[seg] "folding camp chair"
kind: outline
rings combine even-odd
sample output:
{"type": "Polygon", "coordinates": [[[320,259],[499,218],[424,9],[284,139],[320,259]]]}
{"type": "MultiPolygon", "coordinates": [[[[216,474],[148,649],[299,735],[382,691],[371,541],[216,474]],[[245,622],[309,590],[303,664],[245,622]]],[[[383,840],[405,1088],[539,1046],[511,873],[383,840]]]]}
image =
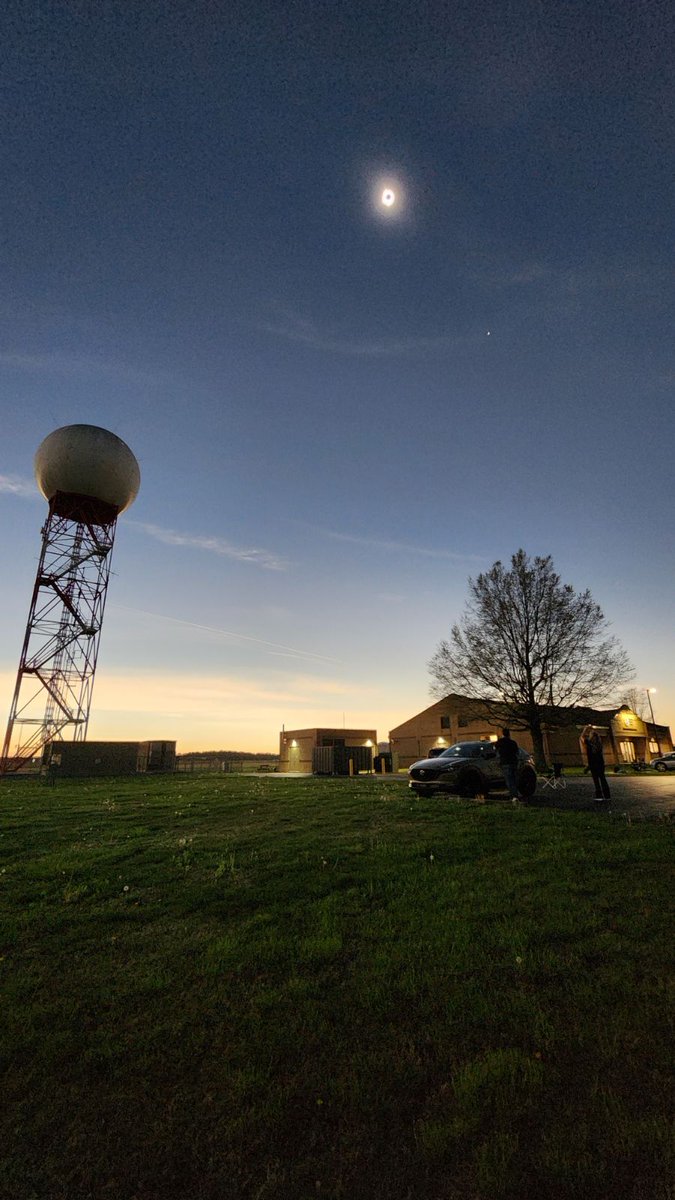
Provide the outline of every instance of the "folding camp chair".
{"type": "Polygon", "coordinates": [[[563,773],[563,763],[553,763],[550,771],[547,775],[542,777],[542,783],[543,787],[549,787],[554,790],[566,788],[566,780],[563,773]]]}

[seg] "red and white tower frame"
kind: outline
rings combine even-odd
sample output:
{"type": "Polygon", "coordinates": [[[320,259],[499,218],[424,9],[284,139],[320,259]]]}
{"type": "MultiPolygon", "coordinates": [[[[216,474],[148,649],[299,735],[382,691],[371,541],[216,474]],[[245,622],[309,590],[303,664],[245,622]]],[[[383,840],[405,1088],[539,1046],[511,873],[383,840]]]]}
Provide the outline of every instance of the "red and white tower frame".
{"type": "Polygon", "coordinates": [[[105,514],[100,503],[90,498],[57,493],[50,503],[49,515],[42,531],[42,546],[2,754],[2,770],[18,769],[54,739],[85,741],[118,512],[112,508],[105,514]]]}
{"type": "Polygon", "coordinates": [[[53,740],[84,741],[86,737],[118,513],[135,497],[140,477],[136,460],[123,442],[107,431],[89,426],[71,426],[54,432],[42,445],[36,456],[36,474],[40,487],[49,499],[49,516],[42,530],[42,545],[0,764],[0,773],[19,770],[53,740]],[[85,484],[87,492],[58,490],[58,482],[85,484]]]}

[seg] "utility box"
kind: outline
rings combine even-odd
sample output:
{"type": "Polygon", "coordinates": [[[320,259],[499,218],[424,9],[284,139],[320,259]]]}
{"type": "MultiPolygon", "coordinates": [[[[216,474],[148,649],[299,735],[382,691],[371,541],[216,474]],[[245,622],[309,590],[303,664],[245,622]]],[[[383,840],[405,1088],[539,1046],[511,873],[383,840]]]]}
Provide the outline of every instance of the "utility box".
{"type": "Polygon", "coordinates": [[[388,752],[384,752],[374,757],[374,769],[376,773],[383,774],[392,773],[392,754],[388,752]]]}
{"type": "Polygon", "coordinates": [[[314,774],[347,776],[357,774],[362,771],[371,773],[373,769],[373,758],[372,747],[360,746],[333,746],[331,747],[314,747],[313,752],[312,770],[314,774]]]}
{"type": "Polygon", "coordinates": [[[138,759],[137,770],[142,773],[172,773],[176,767],[176,741],[162,741],[152,740],[154,741],[140,742],[138,750],[138,759]]]}
{"type": "Polygon", "coordinates": [[[132,775],[137,773],[139,742],[76,742],[52,741],[44,747],[41,770],[52,777],[94,777],[132,775]]]}
{"type": "Polygon", "coordinates": [[[63,777],[106,777],[132,775],[139,773],[168,773],[175,771],[176,755],[176,741],[120,742],[102,742],[98,741],[70,742],[54,740],[44,747],[40,771],[52,778],[63,777]]]}

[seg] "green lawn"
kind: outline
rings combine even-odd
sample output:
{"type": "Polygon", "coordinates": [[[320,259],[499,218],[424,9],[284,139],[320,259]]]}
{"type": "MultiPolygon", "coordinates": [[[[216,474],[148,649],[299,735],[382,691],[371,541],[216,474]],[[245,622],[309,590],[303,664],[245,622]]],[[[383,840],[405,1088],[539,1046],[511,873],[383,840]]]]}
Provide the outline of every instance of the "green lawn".
{"type": "Polygon", "coordinates": [[[0,781],[2,1065],[0,1196],[13,1200],[317,1200],[493,1200],[664,1200],[671,1196],[672,992],[672,826],[607,816],[438,799],[416,801],[398,781],[207,777],[61,782],[0,781]]]}

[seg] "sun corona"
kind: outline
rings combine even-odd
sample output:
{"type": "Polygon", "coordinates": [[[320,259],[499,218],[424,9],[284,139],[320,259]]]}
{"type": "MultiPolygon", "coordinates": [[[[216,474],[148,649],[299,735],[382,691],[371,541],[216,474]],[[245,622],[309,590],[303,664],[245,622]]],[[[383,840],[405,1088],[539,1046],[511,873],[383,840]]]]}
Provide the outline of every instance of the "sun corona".
{"type": "Polygon", "coordinates": [[[367,183],[368,205],[371,215],[377,220],[387,225],[396,225],[405,220],[409,205],[408,187],[400,172],[391,169],[371,173],[367,183]]]}

